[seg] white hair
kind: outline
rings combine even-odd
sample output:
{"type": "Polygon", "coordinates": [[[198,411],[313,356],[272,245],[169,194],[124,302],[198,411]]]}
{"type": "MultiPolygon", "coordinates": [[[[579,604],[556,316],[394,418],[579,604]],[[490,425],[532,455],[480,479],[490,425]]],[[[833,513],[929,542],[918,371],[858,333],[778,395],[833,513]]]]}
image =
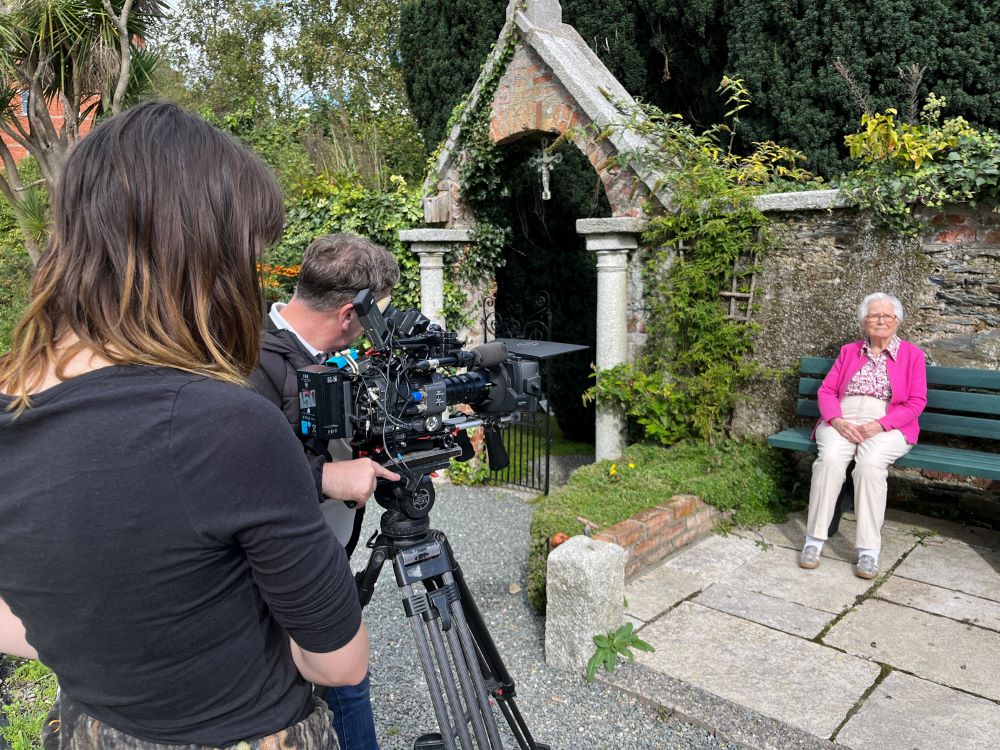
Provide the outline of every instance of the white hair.
{"type": "Polygon", "coordinates": [[[896,318],[901,323],[904,318],[904,312],[903,307],[899,299],[891,295],[880,292],[876,292],[870,294],[865,297],[859,306],[857,314],[859,325],[863,328],[870,303],[877,301],[886,301],[892,304],[896,318]]]}

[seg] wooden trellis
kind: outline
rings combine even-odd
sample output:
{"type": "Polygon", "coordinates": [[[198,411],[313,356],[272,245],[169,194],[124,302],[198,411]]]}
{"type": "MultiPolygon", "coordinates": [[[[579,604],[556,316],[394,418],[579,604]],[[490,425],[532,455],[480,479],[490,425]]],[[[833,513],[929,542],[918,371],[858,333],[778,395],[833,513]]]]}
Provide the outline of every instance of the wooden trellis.
{"type": "Polygon", "coordinates": [[[728,319],[741,322],[749,323],[752,318],[757,280],[758,259],[754,257],[741,257],[734,258],[733,271],[730,289],[721,291],[719,295],[728,300],[728,319]]]}

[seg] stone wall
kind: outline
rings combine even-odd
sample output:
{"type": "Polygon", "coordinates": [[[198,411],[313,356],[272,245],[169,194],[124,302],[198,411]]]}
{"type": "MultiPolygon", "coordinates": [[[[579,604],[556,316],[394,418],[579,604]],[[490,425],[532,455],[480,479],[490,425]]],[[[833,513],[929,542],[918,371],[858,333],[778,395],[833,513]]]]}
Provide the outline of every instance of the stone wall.
{"type": "Polygon", "coordinates": [[[856,210],[835,206],[829,191],[824,191],[827,208],[819,211],[817,204],[790,196],[770,216],[780,241],[764,260],[758,283],[760,291],[755,357],[762,366],[786,372],[781,378],[759,378],[748,386],[746,401],[737,410],[733,426],[738,434],[764,436],[793,423],[798,360],[803,356],[835,356],[843,343],[859,337],[856,308],[866,294],[880,290],[899,297],[907,313],[898,333],[924,349],[931,365],[1000,368],[1000,216],[987,207],[949,206],[929,217],[931,226],[917,238],[889,237],[873,228],[856,210]]]}

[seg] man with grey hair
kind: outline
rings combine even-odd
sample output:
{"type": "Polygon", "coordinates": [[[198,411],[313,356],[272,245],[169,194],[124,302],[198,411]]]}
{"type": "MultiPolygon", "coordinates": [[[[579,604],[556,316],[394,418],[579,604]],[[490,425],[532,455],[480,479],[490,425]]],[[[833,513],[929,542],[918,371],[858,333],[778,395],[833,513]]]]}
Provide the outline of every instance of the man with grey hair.
{"type": "MultiPolygon", "coordinates": [[[[348,234],[332,234],[315,239],[305,251],[295,292],[288,304],[276,303],[270,308],[258,367],[249,379],[255,390],[283,410],[292,429],[299,438],[313,473],[323,514],[350,556],[358,541],[363,508],[381,477],[397,482],[401,477],[368,458],[354,459],[347,441],[323,441],[301,435],[297,376],[295,372],[305,366],[325,362],[329,355],[345,347],[364,333],[352,303],[358,292],[369,288],[383,311],[387,307],[390,293],[400,276],[397,260],[384,248],[364,238],[348,234]]],[[[360,685],[331,689],[327,696],[341,747],[377,750],[369,691],[368,676],[360,685]]]]}

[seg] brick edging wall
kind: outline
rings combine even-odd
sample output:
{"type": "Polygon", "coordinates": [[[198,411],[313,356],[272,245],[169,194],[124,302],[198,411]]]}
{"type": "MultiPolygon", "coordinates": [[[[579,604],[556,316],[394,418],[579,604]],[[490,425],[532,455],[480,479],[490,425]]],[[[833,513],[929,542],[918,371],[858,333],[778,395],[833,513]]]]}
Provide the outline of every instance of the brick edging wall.
{"type": "Polygon", "coordinates": [[[632,517],[594,534],[595,539],[615,543],[626,551],[625,576],[629,578],[695,540],[711,532],[716,522],[723,514],[715,508],[704,503],[697,495],[675,495],[659,506],[645,510],[632,517]]]}

